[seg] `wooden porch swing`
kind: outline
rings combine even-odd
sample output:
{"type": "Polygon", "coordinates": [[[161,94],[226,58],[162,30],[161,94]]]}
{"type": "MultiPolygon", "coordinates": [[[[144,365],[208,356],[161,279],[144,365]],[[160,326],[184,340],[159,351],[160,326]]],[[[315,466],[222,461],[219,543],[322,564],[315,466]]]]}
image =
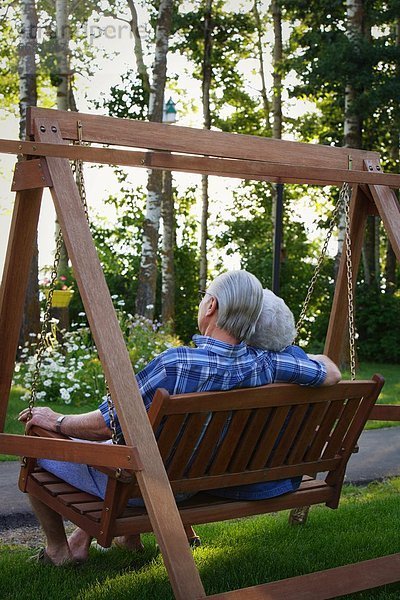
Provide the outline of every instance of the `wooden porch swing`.
{"type": "MultiPolygon", "coordinates": [[[[354,282],[357,273],[367,215],[380,214],[398,260],[400,256],[400,209],[392,188],[400,188],[400,175],[382,174],[377,153],[352,149],[329,147],[74,113],[31,108],[28,118],[27,142],[0,140],[0,152],[24,155],[24,160],[17,163],[12,189],[17,192],[0,298],[0,432],[4,427],[33,246],[37,228],[43,187],[49,187],[95,342],[127,446],[107,445],[61,439],[37,428],[34,437],[0,434],[0,451],[25,457],[20,482],[22,489],[34,495],[96,537],[106,547],[115,535],[155,531],[176,599],[185,600],[207,597],[186,540],[183,524],[195,524],[321,503],[337,508],[347,462],[367,419],[400,420],[400,407],[374,406],[384,381],[378,375],[367,381],[344,381],[332,387],[313,389],[287,384],[274,384],[257,388],[171,396],[159,389],[147,416],[143,404],[68,160],[183,171],[277,182],[341,185],[345,181],[353,186],[350,220],[351,258],[354,282]],[[109,481],[105,500],[86,494],[34,466],[37,456],[90,464],[108,472],[109,481]],[[233,485],[291,477],[305,474],[300,489],[291,494],[263,501],[233,501],[209,496],[203,491],[233,485]],[[200,492],[177,508],[172,492],[200,492]],[[129,147],[136,150],[70,145],[84,138],[84,142],[129,147]],[[145,508],[126,508],[126,500],[134,495],[143,497],[145,508]],[[326,472],[325,480],[312,479],[319,472],[326,472]],[[164,425],[157,440],[155,434],[162,419],[164,425]],[[228,434],[217,444],[228,422],[228,434]]],[[[210,596],[214,598],[331,598],[400,580],[400,554],[254,587],[210,596]]],[[[348,303],[345,256],[343,252],[324,352],[338,363],[346,327],[348,303]]]]}

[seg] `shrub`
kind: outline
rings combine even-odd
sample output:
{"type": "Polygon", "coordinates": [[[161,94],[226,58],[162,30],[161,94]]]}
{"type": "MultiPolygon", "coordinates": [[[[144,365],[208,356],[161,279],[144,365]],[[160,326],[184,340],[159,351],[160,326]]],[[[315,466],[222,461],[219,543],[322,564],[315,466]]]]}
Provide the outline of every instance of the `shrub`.
{"type": "MultiPolygon", "coordinates": [[[[44,353],[40,371],[40,377],[37,389],[37,400],[44,403],[62,400],[67,404],[73,404],[77,406],[82,403],[98,405],[106,393],[103,371],[89,328],[86,323],[72,324],[71,331],[61,331],[60,342],[54,335],[48,336],[48,343],[44,353]]],[[[169,347],[180,345],[180,340],[160,324],[151,322],[143,317],[126,314],[122,309],[124,302],[119,300],[117,312],[133,367],[136,373],[157,355],[169,347]]],[[[35,353],[38,342],[36,336],[32,336],[32,342],[27,342],[21,352],[20,359],[15,368],[13,384],[23,386],[27,390],[21,399],[30,400],[30,392],[36,361],[35,353]]]]}

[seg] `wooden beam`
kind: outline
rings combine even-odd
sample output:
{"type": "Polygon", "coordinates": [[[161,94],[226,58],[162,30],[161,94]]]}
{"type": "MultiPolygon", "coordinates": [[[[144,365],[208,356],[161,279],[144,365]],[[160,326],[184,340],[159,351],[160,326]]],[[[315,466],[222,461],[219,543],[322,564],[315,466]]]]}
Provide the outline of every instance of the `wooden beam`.
{"type": "MultiPolygon", "coordinates": [[[[137,473],[137,480],[158,541],[175,595],[178,600],[204,597],[205,593],[188,544],[184,530],[137,383],[96,250],[90,232],[85,213],[68,160],[49,157],[47,163],[53,183],[51,190],[58,218],[97,349],[109,386],[112,398],[117,410],[122,430],[127,444],[139,448],[144,470],[137,473]]],[[[34,133],[36,141],[64,144],[57,121],[48,119],[39,119],[35,122],[34,133]]]]}
{"type": "Polygon", "coordinates": [[[287,162],[235,159],[216,157],[194,156],[161,152],[147,152],[106,148],[66,145],[32,142],[24,142],[0,139],[0,152],[33,156],[50,156],[103,164],[116,164],[123,166],[169,170],[179,172],[186,172],[244,179],[264,180],[285,183],[307,183],[317,185],[340,185],[344,182],[386,185],[396,188],[400,188],[400,175],[394,174],[386,174],[378,171],[352,170],[313,166],[292,165],[287,162]]]}
{"type": "MultiPolygon", "coordinates": [[[[400,261],[400,208],[398,199],[392,190],[380,185],[368,185],[379,214],[382,220],[386,231],[398,261],[400,261]]],[[[366,160],[365,163],[370,172],[380,172],[380,167],[378,161],[366,160]]]]}
{"type": "Polygon", "coordinates": [[[215,600],[325,600],[393,583],[400,581],[400,553],[369,560],[353,564],[274,582],[215,595],[207,596],[215,600]]]}
{"type": "Polygon", "coordinates": [[[22,320],[28,278],[33,255],[43,189],[33,189],[17,193],[14,206],[9,238],[0,291],[0,426],[0,432],[4,430],[4,426],[20,331],[22,320]]]}
{"type": "MultiPolygon", "coordinates": [[[[346,328],[348,321],[348,309],[347,286],[345,242],[344,242],[335,289],[333,302],[325,344],[324,352],[336,363],[340,363],[343,347],[343,341],[346,337],[346,328]]],[[[350,217],[350,231],[352,258],[353,280],[353,287],[354,289],[361,256],[363,239],[367,217],[374,208],[370,200],[362,191],[358,186],[354,186],[351,200],[350,217]]]]}
{"type": "Polygon", "coordinates": [[[29,112],[27,120],[31,133],[34,118],[49,118],[59,123],[62,138],[77,141],[77,121],[81,120],[83,128],[83,139],[87,142],[195,154],[239,159],[285,163],[295,166],[315,166],[348,170],[351,161],[353,170],[363,170],[363,159],[379,159],[379,153],[361,150],[295,142],[262,137],[205,130],[125,119],[119,119],[97,115],[68,112],[32,107],[29,112]]]}
{"type": "Polygon", "coordinates": [[[392,421],[400,421],[400,405],[375,405],[371,412],[369,420],[392,421]]]}
{"type": "Polygon", "coordinates": [[[52,183],[47,168],[46,162],[39,159],[33,159],[31,160],[25,160],[16,163],[14,173],[11,190],[14,191],[19,191],[38,188],[51,187],[52,183]]]}
{"type": "Polygon", "coordinates": [[[1,453],[32,458],[48,458],[54,460],[67,461],[88,464],[95,466],[126,469],[136,471],[142,468],[137,448],[130,446],[114,445],[101,443],[80,441],[65,439],[50,439],[46,437],[27,436],[10,434],[0,434],[0,449],[1,453]]]}

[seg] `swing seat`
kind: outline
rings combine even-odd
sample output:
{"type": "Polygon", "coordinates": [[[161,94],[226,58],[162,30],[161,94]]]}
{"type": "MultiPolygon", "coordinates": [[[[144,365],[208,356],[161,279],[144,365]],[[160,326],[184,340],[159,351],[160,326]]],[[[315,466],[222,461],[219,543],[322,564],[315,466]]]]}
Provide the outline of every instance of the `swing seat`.
{"type": "MultiPolygon", "coordinates": [[[[194,495],[177,506],[184,524],[197,524],[267,513],[324,503],[331,508],[338,507],[346,466],[384,383],[382,376],[376,375],[369,381],[343,381],[331,387],[310,388],[291,384],[280,384],[218,392],[205,392],[171,396],[164,390],[158,389],[148,414],[174,494],[189,493],[194,495]],[[233,500],[212,495],[213,489],[302,476],[304,480],[295,492],[264,500],[233,500]],[[325,477],[316,479],[318,473],[325,473],[325,477]]],[[[105,469],[109,476],[105,499],[83,492],[36,466],[34,460],[29,459],[21,470],[20,488],[41,500],[53,509],[95,537],[102,546],[108,547],[115,536],[148,532],[153,529],[146,509],[127,506],[127,499],[141,496],[133,469],[120,472],[109,468],[105,469]]],[[[34,427],[36,434],[46,434],[43,430],[34,427]]]]}

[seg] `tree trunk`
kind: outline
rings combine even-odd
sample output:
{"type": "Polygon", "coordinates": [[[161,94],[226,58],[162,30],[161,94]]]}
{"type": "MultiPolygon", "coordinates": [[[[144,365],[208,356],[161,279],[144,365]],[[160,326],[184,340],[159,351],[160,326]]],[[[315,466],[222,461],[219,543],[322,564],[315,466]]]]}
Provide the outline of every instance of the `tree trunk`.
{"type": "MultiPolygon", "coordinates": [[[[18,65],[19,81],[20,136],[20,140],[26,138],[26,117],[27,107],[37,105],[37,93],[36,80],[37,76],[36,65],[37,41],[37,16],[34,0],[21,0],[20,4],[21,12],[21,33],[19,49],[19,61],[18,65]]],[[[38,282],[38,247],[36,238],[34,248],[24,307],[24,311],[19,342],[21,346],[29,339],[29,333],[37,334],[40,330],[40,314],[38,282]]]]}
{"type": "MultiPolygon", "coordinates": [[[[344,127],[344,146],[351,148],[362,148],[362,120],[360,115],[355,112],[354,103],[357,97],[357,91],[350,80],[345,87],[345,104],[344,127]]],[[[346,0],[347,28],[347,36],[356,48],[358,41],[364,32],[364,5],[363,0],[346,0]]],[[[337,274],[345,236],[345,217],[343,213],[339,215],[337,254],[335,258],[335,279],[337,274]]],[[[363,253],[364,269],[364,273],[366,267],[364,258],[365,252],[363,253]]]]}
{"type": "Polygon", "coordinates": [[[269,102],[266,84],[265,69],[263,54],[263,47],[262,38],[264,33],[258,7],[258,0],[254,0],[253,11],[256,25],[257,45],[257,50],[259,67],[259,71],[261,82],[261,95],[262,99],[266,130],[270,131],[271,127],[270,120],[270,102],[269,102]]]}
{"type": "MultiPolygon", "coordinates": [[[[56,0],[55,4],[56,12],[56,36],[57,42],[56,57],[57,71],[55,80],[57,83],[57,110],[68,111],[70,108],[70,62],[69,58],[70,32],[68,17],[69,12],[68,7],[68,0],[56,0]]],[[[57,309],[52,309],[52,316],[59,321],[58,327],[62,330],[69,330],[69,312],[68,308],[59,308],[57,309]]],[[[60,257],[57,272],[58,277],[65,276],[68,270],[69,259],[67,250],[63,239],[60,249],[60,257]]],[[[57,239],[60,228],[57,218],[56,221],[56,239],[57,239]]]]}
{"type": "MultiPolygon", "coordinates": [[[[389,240],[387,240],[385,263],[385,278],[386,282],[385,293],[392,294],[396,291],[396,268],[397,262],[395,254],[389,240]]],[[[398,104],[395,103],[393,119],[394,126],[391,135],[391,145],[390,152],[393,163],[398,167],[400,160],[399,149],[400,131],[398,123],[400,122],[400,110],[398,104]]],[[[400,18],[397,18],[394,27],[395,45],[397,49],[400,47],[400,18]]],[[[399,60],[396,67],[396,71],[398,79],[400,78],[400,60],[399,60]]]]}
{"type": "Polygon", "coordinates": [[[147,68],[144,61],[142,44],[138,24],[138,18],[136,8],[134,2],[131,0],[127,0],[128,6],[131,14],[130,27],[132,34],[134,38],[134,50],[136,62],[137,70],[140,78],[142,82],[143,88],[150,95],[150,82],[148,73],[147,68]]]}
{"type": "MultiPolygon", "coordinates": [[[[154,315],[156,297],[157,265],[158,238],[161,209],[162,187],[162,171],[149,171],[147,191],[146,212],[142,240],[142,251],[136,302],[136,312],[152,320],[154,315]]],[[[149,120],[153,122],[162,122],[164,101],[164,94],[166,79],[166,67],[169,35],[171,27],[173,0],[161,0],[159,8],[156,30],[155,57],[153,67],[149,103],[149,120]]]]}
{"type": "MultiPolygon", "coordinates": [[[[280,0],[272,0],[271,5],[271,10],[273,21],[274,38],[273,55],[273,86],[272,107],[273,115],[272,134],[275,139],[282,139],[282,82],[281,67],[283,54],[282,39],[282,16],[280,0]]],[[[283,229],[282,225],[283,213],[283,184],[272,184],[272,210],[274,233],[273,262],[272,273],[272,288],[275,294],[279,294],[280,268],[280,264],[283,242],[283,229]]]]}
{"type": "MultiPolygon", "coordinates": [[[[212,0],[207,0],[205,5],[204,26],[204,49],[202,71],[202,95],[203,117],[203,128],[210,130],[211,126],[210,97],[210,93],[212,77],[212,63],[211,59],[212,51],[212,32],[213,28],[212,13],[212,0]]],[[[202,202],[201,225],[200,260],[200,272],[199,281],[200,289],[206,290],[207,280],[208,263],[207,254],[208,230],[209,204],[208,176],[202,174],[202,202]]]]}
{"type": "Polygon", "coordinates": [[[163,178],[162,207],[163,233],[162,272],[162,322],[173,327],[175,315],[175,274],[174,263],[175,231],[174,204],[172,188],[172,173],[169,171],[163,171],[163,178]]]}

